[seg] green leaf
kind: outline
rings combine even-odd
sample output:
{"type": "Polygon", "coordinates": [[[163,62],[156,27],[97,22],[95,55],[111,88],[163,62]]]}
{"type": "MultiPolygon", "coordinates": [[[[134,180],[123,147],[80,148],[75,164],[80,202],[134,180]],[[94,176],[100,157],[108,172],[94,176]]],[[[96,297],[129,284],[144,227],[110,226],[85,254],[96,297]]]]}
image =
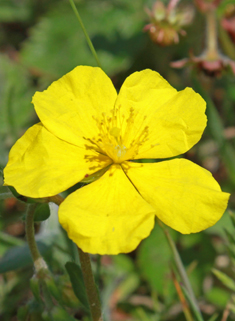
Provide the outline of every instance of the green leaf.
{"type": "MultiPolygon", "coordinates": [[[[216,321],[218,319],[219,315],[220,314],[216,313],[212,315],[208,321],[216,321]]],[[[224,304],[224,306],[225,306],[225,305],[224,304]]]]}
{"type": "MultiPolygon", "coordinates": [[[[157,291],[160,295],[165,293],[169,298],[171,292],[172,294],[174,290],[172,283],[169,277],[170,272],[169,267],[169,263],[172,257],[172,254],[163,232],[161,228],[156,224],[150,235],[147,239],[143,240],[138,250],[137,255],[138,263],[141,272],[144,277],[149,283],[153,289],[157,291]]],[[[171,231],[175,239],[176,231],[171,231]]]]}
{"type": "Polygon", "coordinates": [[[0,138],[1,142],[0,147],[0,161],[1,167],[4,167],[7,162],[8,158],[9,147],[15,142],[24,131],[28,125],[28,124],[33,122],[34,109],[31,103],[31,99],[34,91],[32,88],[30,81],[30,77],[27,71],[17,63],[9,59],[6,55],[0,54],[0,130],[0,138]]]}
{"type": "Polygon", "coordinates": [[[216,269],[212,269],[213,274],[228,288],[233,291],[235,291],[235,281],[224,273],[216,269]]]}
{"type": "Polygon", "coordinates": [[[61,289],[59,289],[58,285],[57,285],[53,276],[48,277],[44,279],[47,288],[51,296],[55,298],[60,304],[61,302],[61,295],[62,297],[61,289]]]}
{"type": "Polygon", "coordinates": [[[225,233],[228,239],[229,243],[234,244],[235,244],[235,236],[226,229],[225,228],[225,233]]]}
{"type": "MultiPolygon", "coordinates": [[[[49,206],[50,206],[51,214],[46,224],[43,228],[39,235],[36,235],[36,243],[40,252],[42,256],[46,257],[47,259],[51,257],[51,252],[53,248],[52,244],[56,241],[58,243],[61,231],[59,226],[57,210],[59,208],[54,204],[50,203],[49,206]]],[[[10,248],[0,260],[0,273],[4,273],[10,271],[22,268],[32,264],[31,254],[30,253],[29,248],[27,243],[24,243],[24,245],[10,248]]]]}
{"type": "Polygon", "coordinates": [[[40,293],[40,281],[38,277],[34,276],[30,279],[30,287],[32,292],[34,296],[37,301],[42,302],[42,299],[40,293]]]}
{"type": "Polygon", "coordinates": [[[31,11],[27,1],[19,1],[5,0],[1,0],[0,3],[1,8],[0,13],[0,22],[11,22],[24,21],[29,19],[31,11]]]}
{"type": "MultiPolygon", "coordinates": [[[[131,66],[134,58],[143,47],[147,38],[142,31],[146,15],[143,9],[143,1],[125,3],[121,1],[111,1],[105,0],[101,2],[93,1],[86,1],[79,3],[77,7],[84,24],[97,52],[100,61],[102,66],[107,73],[112,74],[123,71],[131,66]]],[[[96,66],[95,60],[91,53],[81,28],[68,2],[63,2],[41,19],[37,25],[30,30],[30,37],[25,43],[21,52],[21,55],[23,63],[38,70],[47,78],[48,82],[63,75],[78,65],[89,65],[96,66]]]]}
{"type": "MultiPolygon", "coordinates": [[[[28,244],[23,245],[25,246],[19,246],[11,248],[10,248],[0,260],[0,273],[4,273],[10,271],[16,270],[27,266],[33,264],[28,244]]],[[[36,242],[41,255],[43,256],[47,255],[51,249],[51,247],[46,245],[42,241],[38,241],[36,242]]]]}
{"type": "Polygon", "coordinates": [[[230,298],[231,294],[227,291],[224,289],[216,287],[211,288],[207,293],[206,291],[206,299],[211,303],[219,307],[224,308],[228,302],[230,298]]]}
{"type": "Polygon", "coordinates": [[[6,134],[11,133],[14,139],[19,136],[22,132],[22,128],[27,126],[27,124],[31,118],[34,113],[33,106],[31,103],[32,96],[34,91],[30,85],[30,76],[23,67],[9,59],[6,55],[0,54],[0,102],[1,106],[0,113],[0,134],[6,134]]]}
{"type": "Polygon", "coordinates": [[[18,308],[17,315],[18,320],[21,321],[27,321],[28,316],[29,312],[29,308],[27,304],[26,306],[22,306],[18,308]]]}
{"type": "Polygon", "coordinates": [[[86,291],[85,284],[84,284],[82,272],[80,266],[73,262],[67,262],[65,265],[65,267],[69,275],[72,285],[73,289],[75,294],[79,300],[83,305],[86,309],[88,311],[90,311],[88,300],[86,293],[86,291]]]}
{"type": "Polygon", "coordinates": [[[230,244],[226,245],[227,250],[229,255],[232,260],[234,260],[235,258],[235,244],[230,244]]]}
{"type": "Polygon", "coordinates": [[[77,319],[73,318],[66,310],[61,307],[57,306],[58,307],[54,307],[50,313],[46,316],[46,321],[51,321],[53,318],[53,321],[77,321],[77,319]]]}
{"type": "Polygon", "coordinates": [[[25,244],[26,243],[22,240],[16,237],[10,235],[1,231],[0,232],[0,257],[1,257],[8,251],[10,247],[19,246],[21,246],[25,244]]]}
{"type": "Polygon", "coordinates": [[[34,221],[36,222],[40,222],[48,219],[50,215],[50,211],[49,204],[45,203],[43,204],[41,204],[38,206],[37,207],[34,214],[34,221]]]}

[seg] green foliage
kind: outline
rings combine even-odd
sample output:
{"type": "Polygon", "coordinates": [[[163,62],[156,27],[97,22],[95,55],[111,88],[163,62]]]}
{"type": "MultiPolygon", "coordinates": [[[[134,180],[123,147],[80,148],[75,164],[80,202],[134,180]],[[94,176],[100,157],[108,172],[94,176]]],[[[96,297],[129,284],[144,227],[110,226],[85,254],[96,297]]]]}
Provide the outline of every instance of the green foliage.
{"type": "Polygon", "coordinates": [[[45,204],[41,204],[38,206],[37,207],[34,214],[34,220],[35,222],[39,222],[44,221],[48,219],[50,215],[50,209],[48,204],[46,202],[45,204]]]}
{"type": "MultiPolygon", "coordinates": [[[[25,245],[16,247],[10,248],[0,260],[0,273],[4,273],[10,271],[16,270],[21,268],[21,269],[29,265],[32,265],[32,260],[28,245],[26,243],[25,245]]],[[[50,250],[50,246],[48,246],[41,241],[37,241],[37,245],[41,254],[45,255],[49,254],[50,250]]]]}
{"type": "Polygon", "coordinates": [[[0,106],[1,104],[0,113],[0,137],[1,141],[0,148],[0,165],[4,166],[7,160],[9,148],[13,143],[24,131],[32,120],[34,114],[33,109],[33,105],[31,104],[31,100],[34,90],[31,85],[29,75],[27,71],[23,67],[9,59],[6,55],[0,54],[0,106]]]}
{"type": "Polygon", "coordinates": [[[220,308],[224,308],[228,302],[230,298],[230,294],[225,290],[221,288],[217,287],[213,287],[211,290],[206,293],[206,299],[210,302],[216,305],[222,307],[220,308]]]}
{"type": "Polygon", "coordinates": [[[67,262],[65,266],[70,278],[73,289],[75,294],[79,300],[83,305],[88,312],[89,310],[89,305],[86,293],[86,290],[85,285],[83,279],[81,268],[76,264],[72,262],[67,262]]]}
{"type": "Polygon", "coordinates": [[[24,21],[29,19],[31,12],[29,4],[29,0],[18,1],[14,0],[1,0],[0,3],[1,10],[0,11],[0,22],[7,22],[24,21]]]}
{"type": "MultiPolygon", "coordinates": [[[[172,254],[164,234],[161,228],[156,224],[149,237],[142,242],[138,250],[138,262],[140,270],[144,277],[148,282],[152,288],[156,292],[169,298],[172,294],[173,290],[173,287],[171,279],[170,274],[169,264],[172,257],[172,254]]],[[[174,239],[176,239],[176,232],[172,231],[172,235],[174,236],[174,239]]]]}
{"type": "MultiPolygon", "coordinates": [[[[96,1],[83,1],[78,6],[79,12],[82,17],[85,26],[97,51],[99,58],[104,69],[108,74],[114,74],[130,67],[136,53],[143,47],[145,42],[142,31],[144,15],[143,10],[142,1],[130,3],[131,2],[114,1],[116,2],[102,1],[98,6],[96,1]]],[[[61,76],[71,70],[78,65],[97,65],[86,43],[86,41],[78,22],[68,3],[62,2],[60,5],[48,12],[31,31],[30,38],[25,42],[21,55],[23,63],[32,68],[38,73],[43,73],[50,81],[61,76]]]]}

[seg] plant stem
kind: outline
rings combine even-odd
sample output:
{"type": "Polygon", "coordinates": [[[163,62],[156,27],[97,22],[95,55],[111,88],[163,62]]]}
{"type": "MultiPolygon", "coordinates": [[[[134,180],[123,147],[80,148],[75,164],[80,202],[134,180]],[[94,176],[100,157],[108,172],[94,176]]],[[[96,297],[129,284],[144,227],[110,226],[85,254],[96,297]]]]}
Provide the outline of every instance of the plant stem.
{"type": "MultiPolygon", "coordinates": [[[[94,278],[92,271],[90,257],[88,253],[84,253],[79,247],[78,249],[79,257],[85,285],[88,299],[90,307],[91,316],[93,321],[102,321],[101,303],[100,302],[94,278]]],[[[59,205],[65,200],[60,195],[56,195],[54,196],[49,198],[49,201],[53,202],[58,205],[59,205]]]]}
{"type": "Polygon", "coordinates": [[[77,9],[73,0],[69,0],[72,8],[77,18],[85,36],[86,40],[91,51],[95,59],[98,66],[102,69],[101,64],[98,57],[95,49],[92,43],[84,25],[77,9]]]}
{"type": "Polygon", "coordinates": [[[54,196],[48,198],[48,202],[52,202],[59,206],[64,200],[64,198],[58,194],[54,196]]]}
{"type": "Polygon", "coordinates": [[[82,271],[88,299],[90,307],[92,318],[93,321],[102,321],[102,317],[101,306],[96,286],[94,278],[92,271],[90,257],[88,253],[84,253],[79,247],[78,249],[81,266],[82,271]]]}
{"type": "Polygon", "coordinates": [[[216,15],[215,10],[209,10],[206,14],[206,41],[207,51],[207,55],[209,59],[214,60],[218,58],[218,41],[217,26],[216,15]]]}
{"type": "Polygon", "coordinates": [[[47,269],[47,267],[46,263],[39,252],[35,239],[34,226],[34,212],[37,205],[36,203],[34,204],[30,204],[27,211],[26,216],[26,222],[25,227],[26,231],[26,235],[30,251],[34,264],[36,274],[40,272],[41,269],[47,269]]]}
{"type": "Polygon", "coordinates": [[[194,321],[190,311],[186,300],[179,283],[178,282],[176,278],[176,276],[173,270],[173,269],[171,270],[173,282],[178,295],[181,302],[182,307],[185,317],[187,321],[194,321]]]}
{"type": "Polygon", "coordinates": [[[188,294],[189,294],[190,298],[199,314],[201,315],[200,310],[198,306],[197,301],[196,299],[192,288],[186,272],[175,244],[168,231],[164,228],[162,223],[158,219],[158,223],[161,228],[162,228],[165,235],[167,239],[169,245],[172,251],[175,262],[176,265],[181,278],[184,285],[187,290],[188,294]]]}

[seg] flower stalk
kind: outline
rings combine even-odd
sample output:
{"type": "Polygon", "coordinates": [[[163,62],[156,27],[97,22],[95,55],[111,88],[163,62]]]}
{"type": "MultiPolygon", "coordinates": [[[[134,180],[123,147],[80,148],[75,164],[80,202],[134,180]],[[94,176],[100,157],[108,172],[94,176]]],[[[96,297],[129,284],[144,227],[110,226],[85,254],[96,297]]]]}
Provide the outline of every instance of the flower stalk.
{"type": "Polygon", "coordinates": [[[91,51],[95,59],[98,66],[102,69],[101,64],[99,60],[98,56],[90,38],[83,23],[79,13],[73,0],[69,0],[72,8],[77,18],[85,36],[86,40],[91,51]]]}
{"type": "MultiPolygon", "coordinates": [[[[84,281],[88,299],[92,318],[92,321],[102,321],[102,318],[101,305],[97,289],[92,271],[90,257],[88,253],[85,253],[78,247],[79,258],[84,281]]],[[[50,197],[50,201],[53,202],[59,206],[64,200],[63,196],[62,198],[59,194],[52,197],[50,197]]]]}
{"type": "Polygon", "coordinates": [[[79,247],[78,249],[79,255],[82,272],[87,293],[88,300],[89,302],[92,319],[94,321],[102,321],[102,316],[100,300],[98,294],[94,278],[92,271],[90,258],[88,253],[84,253],[79,247]]]}
{"type": "Polygon", "coordinates": [[[207,48],[206,50],[208,59],[209,59],[213,60],[218,59],[218,42],[217,27],[217,23],[216,19],[215,10],[209,10],[206,14],[206,44],[207,48]]]}
{"type": "Polygon", "coordinates": [[[184,267],[177,249],[173,240],[167,229],[164,228],[163,225],[160,220],[157,220],[159,225],[162,229],[165,235],[169,245],[172,251],[176,266],[181,278],[184,285],[187,291],[191,301],[196,309],[198,314],[201,315],[200,310],[198,306],[197,301],[196,299],[192,288],[186,272],[184,267]]]}
{"type": "Polygon", "coordinates": [[[26,222],[25,226],[26,232],[27,241],[29,246],[30,251],[34,264],[36,275],[43,269],[47,269],[47,265],[46,263],[39,252],[35,239],[34,222],[34,213],[37,205],[36,203],[34,204],[30,204],[27,211],[26,216],[26,222]]]}

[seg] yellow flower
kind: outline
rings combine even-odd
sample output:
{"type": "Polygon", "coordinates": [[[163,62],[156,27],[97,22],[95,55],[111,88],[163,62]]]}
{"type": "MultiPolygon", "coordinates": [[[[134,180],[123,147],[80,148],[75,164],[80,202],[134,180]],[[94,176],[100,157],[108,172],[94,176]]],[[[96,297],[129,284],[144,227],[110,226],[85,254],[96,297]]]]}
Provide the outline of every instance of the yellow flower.
{"type": "Polygon", "coordinates": [[[38,92],[34,95],[33,100],[37,114],[41,122],[30,128],[13,146],[9,156],[9,161],[4,171],[6,185],[13,185],[19,193],[29,197],[40,198],[52,196],[65,190],[89,176],[103,169],[100,178],[70,194],[59,207],[59,220],[71,239],[85,252],[104,254],[114,254],[131,251],[136,248],[140,241],[149,235],[154,225],[155,215],[167,225],[182,233],[191,233],[200,231],[212,225],[219,220],[226,208],[229,194],[221,192],[219,185],[208,171],[184,159],[176,159],[153,163],[140,163],[131,161],[145,158],[158,159],[170,158],[186,152],[199,140],[206,125],[205,101],[190,88],[178,92],[156,72],[149,70],[134,73],[125,80],[118,95],[111,81],[101,69],[85,66],[79,66],[54,83],[42,93],[38,92]]]}

